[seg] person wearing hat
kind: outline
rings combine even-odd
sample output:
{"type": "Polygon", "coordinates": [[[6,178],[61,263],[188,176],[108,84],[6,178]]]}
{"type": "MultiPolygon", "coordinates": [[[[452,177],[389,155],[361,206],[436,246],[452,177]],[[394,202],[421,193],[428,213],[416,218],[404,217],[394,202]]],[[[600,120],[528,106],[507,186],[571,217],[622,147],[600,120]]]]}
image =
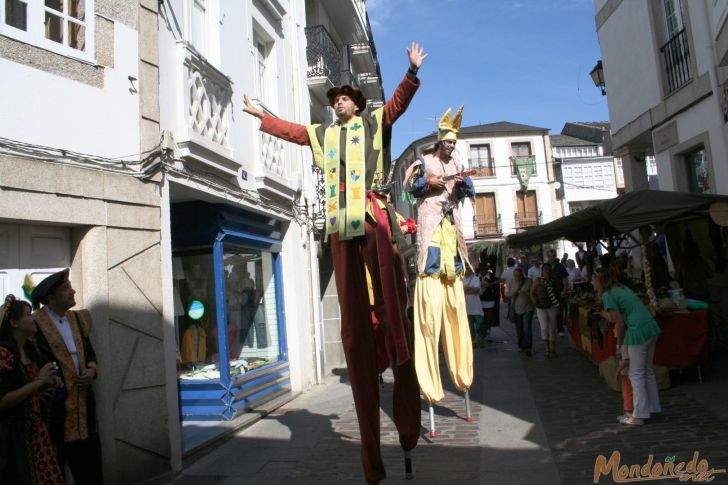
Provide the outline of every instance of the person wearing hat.
{"type": "Polygon", "coordinates": [[[91,384],[98,374],[96,356],[90,340],[91,317],[87,310],[70,311],[76,304],[74,290],[69,279],[69,269],[64,269],[45,278],[32,290],[31,299],[34,310],[33,317],[38,327],[36,340],[42,361],[56,362],[64,387],[57,390],[47,405],[48,424],[51,435],[58,447],[58,459],[61,467],[67,464],[77,485],[102,484],[101,448],[97,428],[94,397],[91,384]]]}
{"type": "Polygon", "coordinates": [[[328,91],[327,96],[336,116],[334,123],[304,126],[263,114],[244,96],[244,111],[261,119],[261,131],[291,142],[311,147],[315,163],[324,172],[326,195],[326,213],[325,232],[330,244],[341,314],[341,336],[361,434],[363,468],[368,483],[377,483],[386,476],[380,448],[379,391],[378,375],[392,362],[394,377],[394,416],[407,464],[409,451],[416,446],[420,428],[420,408],[418,387],[411,356],[411,325],[406,316],[406,292],[401,255],[391,239],[399,235],[400,225],[393,220],[385,198],[373,190],[384,182],[384,167],[388,166],[387,151],[392,125],[404,113],[420,84],[416,74],[427,54],[417,43],[408,47],[409,70],[385,106],[366,113],[366,99],[358,87],[350,85],[336,86],[328,91]]]}
{"type": "Polygon", "coordinates": [[[441,333],[446,361],[454,386],[460,391],[467,392],[473,380],[473,357],[462,278],[466,267],[472,270],[461,228],[460,201],[465,197],[473,197],[475,193],[471,179],[463,174],[463,164],[453,156],[462,118],[462,105],[452,118],[450,108],[439,121],[437,141],[434,147],[412,163],[405,173],[405,189],[415,197],[418,217],[418,276],[414,298],[415,364],[422,395],[432,404],[445,398],[440,377],[438,348],[441,333]]]}

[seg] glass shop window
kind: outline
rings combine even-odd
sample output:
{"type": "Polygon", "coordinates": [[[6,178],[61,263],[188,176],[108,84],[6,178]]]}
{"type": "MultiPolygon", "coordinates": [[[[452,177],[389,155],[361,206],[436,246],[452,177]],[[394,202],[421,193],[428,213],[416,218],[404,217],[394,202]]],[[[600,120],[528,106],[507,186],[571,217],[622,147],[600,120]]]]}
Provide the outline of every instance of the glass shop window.
{"type": "Polygon", "coordinates": [[[242,248],[227,244],[224,247],[223,264],[225,275],[225,287],[229,358],[233,374],[243,373],[280,360],[281,354],[277,309],[275,275],[273,269],[273,256],[270,252],[253,249],[242,248]]]}
{"type": "Polygon", "coordinates": [[[692,192],[696,192],[700,193],[705,192],[709,192],[711,188],[709,167],[704,147],[700,149],[688,154],[687,155],[689,182],[689,190],[692,192]]]}
{"type": "Polygon", "coordinates": [[[173,272],[175,311],[175,321],[178,343],[178,368],[180,379],[220,379],[216,307],[212,248],[202,250],[186,252],[173,258],[173,272]]]}

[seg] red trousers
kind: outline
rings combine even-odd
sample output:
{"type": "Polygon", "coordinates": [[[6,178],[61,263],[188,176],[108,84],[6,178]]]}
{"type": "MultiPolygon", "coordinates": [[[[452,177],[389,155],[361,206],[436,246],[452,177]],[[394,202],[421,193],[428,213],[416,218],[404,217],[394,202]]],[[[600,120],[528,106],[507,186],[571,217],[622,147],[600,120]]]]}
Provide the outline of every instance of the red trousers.
{"type": "MultiPolygon", "coordinates": [[[[341,315],[341,334],[361,437],[361,459],[367,481],[375,483],[385,478],[386,474],[380,450],[379,387],[378,375],[381,368],[377,363],[385,356],[394,356],[395,350],[386,330],[388,321],[385,309],[385,297],[382,290],[375,226],[367,218],[364,236],[348,240],[339,240],[337,235],[331,236],[331,249],[341,315]],[[370,274],[374,290],[375,306],[371,308],[365,270],[365,263],[370,274]],[[378,321],[375,329],[372,312],[378,321]]],[[[419,388],[412,356],[400,365],[396,365],[396,359],[391,359],[395,381],[393,399],[394,421],[398,431],[400,443],[405,451],[415,447],[418,441],[421,423],[419,388]]],[[[396,295],[385,295],[390,303],[394,297],[398,304],[408,341],[412,342],[413,328],[406,315],[406,292],[401,258],[394,244],[395,258],[394,268],[396,295]]]]}

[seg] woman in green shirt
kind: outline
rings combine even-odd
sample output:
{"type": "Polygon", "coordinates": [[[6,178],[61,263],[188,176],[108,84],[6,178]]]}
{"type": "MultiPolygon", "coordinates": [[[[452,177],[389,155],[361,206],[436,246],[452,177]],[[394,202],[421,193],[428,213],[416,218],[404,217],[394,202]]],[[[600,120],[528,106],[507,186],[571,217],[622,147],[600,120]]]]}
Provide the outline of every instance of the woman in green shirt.
{"type": "Polygon", "coordinates": [[[598,268],[592,277],[592,284],[601,297],[604,310],[608,311],[615,324],[615,332],[617,336],[617,351],[622,345],[626,346],[630,361],[629,378],[633,388],[634,408],[632,416],[619,417],[621,423],[633,425],[644,424],[644,419],[649,419],[652,413],[662,412],[656,380],[652,366],[657,339],[661,330],[649,311],[633,291],[617,282],[607,268],[598,268]]]}

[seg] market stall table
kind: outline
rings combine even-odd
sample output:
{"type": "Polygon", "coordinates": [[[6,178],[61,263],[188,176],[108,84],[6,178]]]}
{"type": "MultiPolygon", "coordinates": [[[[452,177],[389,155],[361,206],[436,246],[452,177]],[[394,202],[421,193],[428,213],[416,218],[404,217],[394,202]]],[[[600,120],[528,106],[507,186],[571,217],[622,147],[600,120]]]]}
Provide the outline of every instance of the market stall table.
{"type": "MultiPolygon", "coordinates": [[[[699,367],[707,356],[709,332],[709,316],[706,310],[685,312],[673,312],[657,313],[656,320],[662,331],[657,343],[654,360],[654,367],[659,387],[666,388],[670,386],[668,370],[692,367],[699,367]]],[[[620,390],[616,377],[616,340],[614,334],[614,323],[607,320],[601,312],[594,311],[592,307],[571,304],[566,321],[572,345],[586,355],[599,367],[600,373],[614,390],[620,390]]]]}

